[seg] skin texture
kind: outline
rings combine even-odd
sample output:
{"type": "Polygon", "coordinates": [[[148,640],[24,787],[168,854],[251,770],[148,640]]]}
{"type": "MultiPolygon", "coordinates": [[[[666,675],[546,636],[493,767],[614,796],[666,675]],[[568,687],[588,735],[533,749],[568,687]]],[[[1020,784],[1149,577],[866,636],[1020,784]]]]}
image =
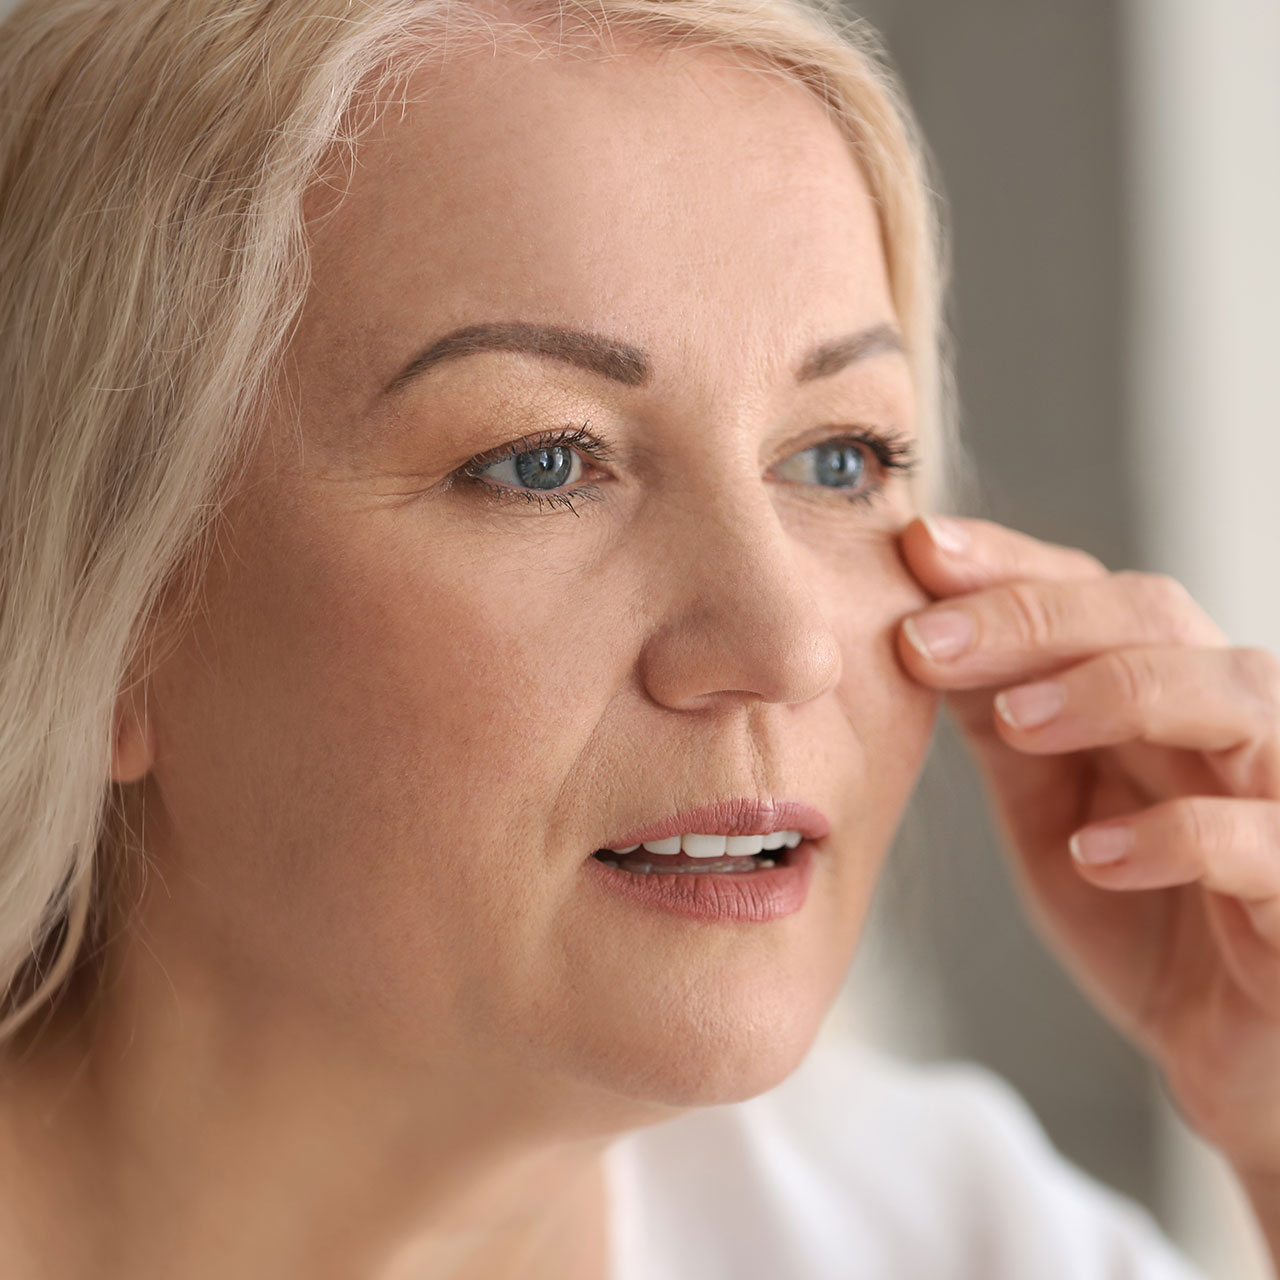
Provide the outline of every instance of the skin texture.
{"type": "Polygon", "coordinates": [[[198,625],[121,714],[115,777],[127,782],[154,870],[129,932],[112,941],[103,988],[23,1085],[42,1124],[9,1119],[16,1140],[47,1172],[23,1193],[52,1274],[235,1276],[428,1276],[599,1280],[604,1274],[600,1152],[612,1136],[700,1106],[749,1098],[786,1078],[808,1050],[849,966],[882,859],[923,760],[939,696],[908,676],[895,649],[895,626],[929,598],[902,561],[897,536],[913,514],[906,480],[868,468],[873,504],[794,478],[812,447],[855,425],[911,436],[915,410],[906,358],[885,352],[801,387],[792,367],[815,342],[894,320],[874,207],[845,143],[805,91],[708,53],[632,50],[619,60],[466,55],[419,75],[409,112],[390,111],[364,143],[344,201],[321,187],[310,204],[315,283],[282,380],[298,411],[272,420],[247,488],[230,508],[198,625]],[[646,910],[589,884],[584,860],[612,834],[694,804],[734,795],[810,800],[832,821],[803,910],[769,924],[700,923],[646,910]],[[616,442],[615,462],[581,461],[602,495],[573,515],[444,483],[473,456],[534,432],[587,422],[616,442]],[[378,393],[434,338],[466,323],[517,320],[580,326],[647,350],[652,382],[635,388],[531,355],[487,354],[451,361],[390,397],[378,393]]]}

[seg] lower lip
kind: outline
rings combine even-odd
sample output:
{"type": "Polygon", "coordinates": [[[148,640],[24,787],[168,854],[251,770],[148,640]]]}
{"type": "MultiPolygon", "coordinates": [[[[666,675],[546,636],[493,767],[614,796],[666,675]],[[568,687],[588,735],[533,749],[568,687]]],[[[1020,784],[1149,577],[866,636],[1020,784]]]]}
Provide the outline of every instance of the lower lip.
{"type": "Polygon", "coordinates": [[[637,873],[608,866],[593,856],[587,860],[588,873],[607,888],[643,904],[697,920],[727,920],[745,922],[762,922],[783,918],[800,910],[807,898],[815,863],[813,842],[806,840],[788,853],[786,863],[772,868],[740,873],[681,874],[637,873]]]}

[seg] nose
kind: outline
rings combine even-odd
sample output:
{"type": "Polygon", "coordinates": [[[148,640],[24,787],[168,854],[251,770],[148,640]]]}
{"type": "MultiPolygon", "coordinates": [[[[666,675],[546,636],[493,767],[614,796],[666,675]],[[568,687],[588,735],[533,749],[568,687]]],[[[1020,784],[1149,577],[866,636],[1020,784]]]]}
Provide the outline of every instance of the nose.
{"type": "Polygon", "coordinates": [[[658,625],[641,652],[641,676],[651,698],[673,708],[692,709],[714,701],[749,700],[803,704],[840,682],[842,656],[838,638],[806,576],[805,552],[780,521],[768,488],[757,476],[754,483],[719,483],[685,495],[680,503],[667,504],[652,518],[661,524],[650,597],[661,602],[658,625]]]}

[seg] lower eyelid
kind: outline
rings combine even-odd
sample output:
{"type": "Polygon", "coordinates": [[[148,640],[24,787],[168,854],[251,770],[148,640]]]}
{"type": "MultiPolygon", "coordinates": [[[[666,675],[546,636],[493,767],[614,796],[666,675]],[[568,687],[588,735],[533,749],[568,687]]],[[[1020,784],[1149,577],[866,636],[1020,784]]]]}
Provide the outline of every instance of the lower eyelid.
{"type": "MultiPolygon", "coordinates": [[[[484,492],[483,497],[492,502],[503,504],[516,503],[519,507],[529,506],[576,510],[576,504],[588,504],[605,499],[600,484],[582,484],[572,489],[556,491],[540,491],[499,484],[472,478],[469,485],[484,492]]],[[[880,483],[861,489],[843,490],[798,482],[781,480],[776,482],[794,491],[801,501],[828,512],[838,509],[837,502],[851,508],[873,508],[886,498],[885,485],[880,483]]]]}

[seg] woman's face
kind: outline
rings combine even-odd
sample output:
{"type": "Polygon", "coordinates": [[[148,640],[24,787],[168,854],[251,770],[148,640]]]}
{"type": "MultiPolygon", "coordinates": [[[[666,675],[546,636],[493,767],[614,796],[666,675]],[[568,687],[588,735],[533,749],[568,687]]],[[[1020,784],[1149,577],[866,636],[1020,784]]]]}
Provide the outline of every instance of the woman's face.
{"type": "Polygon", "coordinates": [[[295,414],[273,417],[247,487],[230,509],[197,626],[157,672],[150,691],[155,758],[147,789],[146,834],[163,888],[146,901],[147,944],[173,978],[186,973],[230,1017],[330,1030],[446,1083],[520,1081],[524,1096],[636,1115],[748,1097],[783,1079],[806,1053],[848,967],[883,857],[921,763],[936,705],[896,664],[890,629],[926,599],[900,563],[895,536],[913,512],[906,481],[855,447],[851,483],[830,477],[850,429],[914,435],[914,406],[906,358],[884,346],[834,372],[798,381],[795,370],[815,344],[895,321],[872,201],[843,140],[805,91],[705,52],[538,59],[498,49],[422,72],[407,113],[394,106],[361,145],[346,199],[321,186],[309,207],[315,278],[284,381],[295,414]],[[589,858],[618,833],[724,797],[807,800],[830,820],[804,906],[769,922],[692,921],[604,888],[589,858]],[[622,380],[552,357],[496,351],[454,355],[387,390],[418,354],[455,328],[518,321],[593,332],[644,351],[649,377],[622,380]],[[470,459],[533,434],[583,426],[614,449],[603,464],[574,448],[552,463],[577,509],[528,500],[535,458],[494,464],[479,480],[458,478],[470,459]]]}

